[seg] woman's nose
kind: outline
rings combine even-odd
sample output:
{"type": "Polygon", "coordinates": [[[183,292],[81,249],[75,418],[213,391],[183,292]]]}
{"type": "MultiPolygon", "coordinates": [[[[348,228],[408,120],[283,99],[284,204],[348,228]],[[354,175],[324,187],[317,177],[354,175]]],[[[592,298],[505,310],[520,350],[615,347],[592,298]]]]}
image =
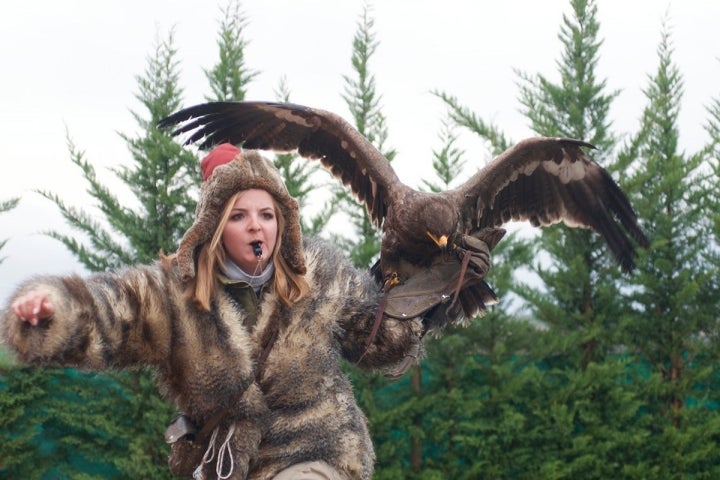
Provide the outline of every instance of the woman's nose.
{"type": "Polygon", "coordinates": [[[261,227],[260,226],[257,216],[253,215],[250,215],[248,221],[248,229],[251,230],[257,230],[261,227]]]}

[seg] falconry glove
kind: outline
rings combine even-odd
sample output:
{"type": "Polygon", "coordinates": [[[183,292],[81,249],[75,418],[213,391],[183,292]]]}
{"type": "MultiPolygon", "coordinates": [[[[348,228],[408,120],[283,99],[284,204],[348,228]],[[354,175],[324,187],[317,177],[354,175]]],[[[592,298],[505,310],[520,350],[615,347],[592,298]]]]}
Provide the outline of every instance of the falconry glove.
{"type": "Polygon", "coordinates": [[[497,303],[497,297],[490,287],[483,281],[491,266],[490,253],[504,235],[506,230],[494,228],[486,228],[461,237],[450,254],[437,257],[430,266],[420,270],[402,283],[387,292],[384,309],[385,315],[399,319],[412,318],[420,316],[424,317],[427,330],[440,330],[447,324],[458,323],[463,318],[468,319],[485,312],[485,306],[497,303]]]}
{"type": "MultiPolygon", "coordinates": [[[[406,281],[394,287],[385,294],[383,311],[386,316],[399,319],[414,318],[422,315],[425,329],[423,335],[429,331],[441,331],[446,325],[459,323],[485,313],[487,305],[497,304],[497,296],[484,280],[491,266],[490,252],[504,235],[506,230],[495,228],[486,228],[461,237],[450,255],[436,257],[431,265],[410,276],[406,281]]],[[[384,375],[393,378],[401,377],[419,357],[419,347],[411,352],[392,370],[384,375]]]]}

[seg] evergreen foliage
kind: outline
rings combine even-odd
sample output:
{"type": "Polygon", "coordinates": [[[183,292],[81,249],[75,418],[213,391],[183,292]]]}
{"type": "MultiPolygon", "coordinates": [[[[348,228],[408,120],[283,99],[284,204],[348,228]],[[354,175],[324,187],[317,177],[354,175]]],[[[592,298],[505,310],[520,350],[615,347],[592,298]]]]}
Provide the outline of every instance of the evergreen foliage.
{"type": "MultiPolygon", "coordinates": [[[[89,186],[88,193],[93,197],[110,228],[106,228],[89,213],[67,205],[55,195],[48,192],[41,193],[56,203],[69,224],[89,237],[89,246],[68,235],[52,232],[48,233],[63,242],[87,268],[94,271],[107,270],[138,262],[147,263],[156,260],[160,252],[172,252],[192,220],[199,177],[198,160],[156,127],[158,121],[179,108],[181,91],[179,87],[176,55],[172,32],[166,41],[157,41],[144,76],[137,78],[139,88],[138,99],[147,112],[147,117],[133,111],[141,132],[137,137],[122,135],[133,157],[133,168],[123,166],[112,170],[133,193],[141,207],[127,207],[110,188],[98,179],[93,166],[69,139],[70,159],[80,167],[89,186]]],[[[46,475],[65,475],[72,479],[96,470],[98,478],[170,478],[167,462],[168,446],[161,440],[165,427],[174,414],[174,408],[159,397],[152,372],[144,370],[103,375],[91,375],[50,369],[34,372],[48,382],[58,382],[53,401],[35,400],[37,425],[43,432],[44,444],[32,448],[51,448],[53,455],[46,455],[47,462],[32,467],[48,469],[46,475]]],[[[220,32],[220,62],[208,75],[211,86],[237,96],[245,84],[222,76],[230,72],[234,75],[242,58],[242,40],[235,45],[227,39],[238,39],[242,18],[226,16],[220,32]]],[[[13,392],[13,379],[8,377],[6,387],[13,392]]]]}
{"type": "MultiPolygon", "coordinates": [[[[176,56],[172,32],[165,41],[157,41],[144,76],[138,78],[139,92],[136,97],[147,111],[147,116],[132,112],[142,131],[137,137],[121,134],[132,155],[132,167],[121,166],[111,170],[131,191],[140,206],[132,208],[97,178],[94,167],[68,139],[72,162],[81,168],[90,194],[108,226],[102,224],[90,213],[67,205],[56,195],[49,192],[39,192],[58,206],[69,225],[84,234],[88,243],[76,240],[73,236],[56,232],[47,233],[62,242],[89,270],[98,271],[113,269],[136,262],[148,263],[156,260],[161,252],[171,252],[190,224],[195,201],[188,185],[198,185],[197,160],[155,127],[159,120],[176,110],[180,106],[176,56]]],[[[27,415],[36,421],[27,427],[42,430],[42,442],[25,445],[41,462],[35,462],[33,468],[44,469],[45,475],[54,478],[170,478],[167,463],[168,447],[160,441],[166,424],[173,416],[174,408],[159,397],[152,372],[145,371],[98,374],[89,374],[68,370],[44,369],[35,373],[54,395],[30,403],[27,415]]],[[[8,391],[14,392],[15,385],[11,377],[3,382],[8,391]]]]}
{"type": "Polygon", "coordinates": [[[498,155],[512,145],[512,141],[508,139],[499,127],[482,119],[479,115],[472,111],[467,107],[463,106],[455,96],[443,91],[436,90],[433,94],[444,102],[448,108],[448,117],[457,125],[463,127],[483,138],[488,141],[490,148],[491,154],[498,155]]]}
{"type": "Polygon", "coordinates": [[[436,181],[428,179],[422,180],[422,184],[428,191],[437,193],[449,189],[455,180],[462,178],[461,173],[465,163],[464,156],[465,152],[457,146],[458,137],[451,119],[448,118],[443,121],[441,130],[439,137],[442,143],[440,150],[434,150],[432,163],[433,169],[437,177],[436,181]]]}
{"type": "MultiPolygon", "coordinates": [[[[563,16],[559,37],[563,48],[554,77],[517,71],[521,106],[535,134],[581,138],[599,147],[590,153],[614,174],[630,197],[653,247],[639,253],[637,273],[622,276],[598,236],[561,226],[534,231],[532,240],[521,232],[507,235],[493,251],[493,267],[487,279],[500,296],[500,305],[466,326],[449,328],[439,337],[425,338],[427,358],[397,382],[348,367],[359,403],[368,417],[377,455],[375,479],[444,479],[513,478],[517,479],[712,478],[720,477],[720,370],[720,285],[718,281],[720,221],[720,99],[708,105],[708,145],[690,155],[679,148],[678,118],[684,80],[674,61],[670,31],[663,25],[656,68],[643,92],[647,100],[638,129],[620,146],[607,113],[617,96],[596,73],[602,45],[595,0],[570,0],[570,14],[563,16]]],[[[100,375],[71,370],[17,368],[9,358],[0,358],[0,478],[66,479],[170,478],[162,434],[174,411],[157,393],[152,374],[144,370],[100,375]]],[[[40,192],[55,204],[80,237],[51,232],[91,271],[104,271],[132,263],[154,261],[160,252],[172,252],[192,220],[199,177],[197,157],[155,128],[157,120],[181,107],[179,74],[172,32],[165,41],[157,41],[143,76],[137,78],[143,113],[133,112],[140,134],[124,136],[133,159],[128,165],[111,169],[132,194],[129,202],[97,177],[94,165],[67,135],[70,160],[80,168],[101,220],[86,210],[74,208],[50,192],[40,192]]],[[[377,258],[380,236],[362,206],[332,178],[333,198],[314,216],[304,211],[319,180],[317,164],[291,155],[276,155],[275,162],[302,209],[305,234],[326,234],[327,222],[338,208],[352,226],[352,236],[334,237],[358,267],[366,268],[377,258]]],[[[463,167],[476,164],[458,146],[457,126],[482,138],[496,155],[514,143],[500,128],[466,107],[451,93],[435,91],[448,110],[439,135],[440,147],[432,152],[435,176],[421,182],[428,191],[446,190],[463,177],[463,167]]],[[[344,98],[357,128],[391,160],[396,152],[385,146],[389,136],[369,62],[378,46],[368,5],[360,16],[352,46],[352,76],[345,76],[344,98]]],[[[219,62],[205,71],[211,92],[207,100],[242,100],[257,73],[246,66],[244,30],[247,24],[239,0],[228,0],[219,23],[219,62]]],[[[289,101],[289,90],[283,78],[277,91],[278,101],[289,101]]],[[[18,199],[0,202],[0,213],[14,206],[18,199]]]]}
{"type": "MultiPolygon", "coordinates": [[[[566,345],[552,344],[551,349],[558,351],[566,350],[575,365],[585,366],[593,361],[602,359],[615,346],[614,327],[622,305],[618,269],[599,236],[580,229],[572,229],[559,225],[540,230],[539,247],[553,259],[551,265],[535,264],[534,269],[544,284],[544,289],[525,287],[518,289],[519,293],[533,305],[537,320],[548,326],[566,345]]],[[[611,170],[607,157],[615,141],[608,128],[609,122],[607,116],[611,102],[618,92],[605,93],[605,81],[598,81],[595,74],[599,53],[599,26],[596,19],[597,8],[594,1],[572,0],[573,16],[564,16],[560,36],[564,49],[561,60],[557,62],[560,84],[554,84],[544,76],[522,74],[521,102],[535,132],[545,136],[559,136],[584,139],[597,146],[599,150],[592,152],[593,156],[611,170]]]]}
{"type": "MultiPolygon", "coordinates": [[[[706,265],[711,265],[717,267],[720,263],[720,192],[715,186],[720,183],[720,97],[714,97],[708,107],[709,118],[704,126],[709,136],[709,140],[704,150],[706,160],[701,168],[706,169],[706,181],[708,196],[704,199],[704,207],[703,212],[705,216],[704,223],[709,231],[708,236],[708,248],[706,254],[706,265]]],[[[707,286],[709,295],[713,298],[720,298],[720,281],[716,275],[715,279],[710,279],[707,286]]],[[[720,333],[716,330],[706,333],[709,342],[715,345],[720,345],[720,333]]],[[[720,303],[714,302],[710,299],[707,303],[715,306],[715,317],[720,319],[720,303]]]]}
{"type": "Polygon", "coordinates": [[[643,256],[632,290],[633,311],[623,323],[625,346],[647,365],[646,379],[633,383],[644,400],[646,412],[654,418],[650,440],[643,446],[648,457],[657,459],[656,466],[665,478],[697,475],[718,476],[720,456],[717,452],[718,432],[717,399],[719,350],[715,341],[718,337],[718,303],[716,248],[712,222],[707,221],[706,202],[717,188],[708,181],[704,151],[689,155],[679,150],[678,120],[683,90],[682,75],[673,61],[673,51],[669,29],[664,25],[658,51],[658,67],[644,91],[648,103],[643,112],[640,128],[627,145],[625,155],[631,155],[633,175],[629,183],[636,194],[633,200],[653,246],[643,256]],[[664,456],[659,453],[669,445],[674,445],[673,454],[664,456]]]}
{"type": "Polygon", "coordinates": [[[139,92],[136,97],[146,111],[147,118],[137,111],[132,113],[142,131],[137,137],[120,134],[127,143],[132,156],[131,166],[122,165],[110,169],[129,189],[138,204],[134,205],[97,177],[94,166],[69,138],[68,143],[72,162],[80,168],[88,185],[87,192],[94,200],[107,225],[95,219],[94,213],[68,205],[54,193],[44,191],[40,193],[57,205],[69,226],[83,235],[83,240],[77,240],[75,236],[55,231],[46,233],[62,242],[86,268],[92,271],[106,271],[137,262],[148,263],[155,261],[160,253],[172,252],[191,222],[196,200],[193,193],[200,182],[196,158],[173,141],[167,132],[156,129],[157,122],[179,108],[181,91],[178,85],[178,69],[172,31],[165,40],[157,40],[144,75],[137,77],[139,92]]]}
{"type": "MultiPolygon", "coordinates": [[[[0,201],[0,213],[9,211],[16,207],[19,201],[19,198],[13,198],[8,200],[0,201]]],[[[0,239],[0,251],[4,247],[7,242],[7,239],[0,239]]],[[[0,263],[1,265],[5,257],[0,257],[0,263]]]]}
{"type": "MultiPolygon", "coordinates": [[[[657,104],[643,116],[658,123],[646,125],[609,171],[632,170],[646,182],[620,178],[626,190],[642,192],[643,199],[633,199],[641,218],[656,216],[663,199],[651,195],[647,179],[683,192],[683,201],[661,217],[675,225],[661,242],[668,244],[667,276],[675,281],[652,289],[631,281],[645,276],[619,278],[597,238],[562,227],[542,230],[540,247],[550,254],[551,262],[535,263],[534,271],[542,281],[541,288],[514,282],[512,286],[530,306],[531,323],[522,325],[529,328],[524,343],[515,344],[507,363],[495,366],[492,373],[509,372],[493,393],[503,401],[497,405],[478,392],[479,411],[488,415],[468,422],[478,430],[462,439],[474,447],[473,455],[460,460],[453,449],[450,466],[469,462],[467,473],[451,474],[448,478],[607,478],[617,475],[633,478],[674,478],[691,473],[705,479],[714,476],[717,415],[713,387],[717,375],[715,345],[709,340],[716,338],[717,290],[709,279],[717,277],[707,246],[713,243],[697,235],[706,223],[699,214],[709,192],[697,186],[706,185],[696,171],[698,156],[682,159],[686,169],[674,173],[631,162],[644,151],[640,145],[655,131],[657,144],[647,143],[645,154],[662,155],[662,146],[678,146],[672,127],[679,104],[677,71],[672,72],[670,55],[661,55],[661,68],[646,96],[657,104]],[[687,300],[667,322],[668,329],[658,328],[656,315],[644,309],[653,289],[666,306],[673,299],[687,300]],[[661,445],[676,445],[684,459],[666,455],[661,461],[661,445]],[[645,349],[654,344],[676,346],[655,353],[659,360],[653,362],[645,349]],[[694,264],[699,268],[685,274],[678,272],[679,265],[694,264]],[[707,423],[703,431],[688,426],[701,417],[707,423]],[[703,454],[692,454],[691,441],[698,441],[703,454]],[[521,428],[511,431],[506,421],[513,418],[521,428]],[[639,308],[632,315],[629,304],[639,308]]],[[[546,76],[522,74],[521,102],[534,130],[540,135],[584,138],[609,152],[616,143],[606,114],[617,92],[605,93],[605,81],[598,82],[594,73],[598,52],[596,9],[594,2],[572,1],[573,17],[564,17],[560,38],[566,50],[558,66],[561,84],[553,84],[546,76]]],[[[456,124],[470,129],[495,145],[495,153],[506,149],[506,135],[457,102],[454,96],[440,92],[436,94],[445,101],[456,124]]],[[[493,376],[476,375],[480,389],[493,387],[493,376]]],[[[426,364],[433,365],[443,355],[433,350],[426,364]]],[[[474,323],[492,329],[494,325],[482,319],[474,323]]],[[[480,358],[488,364],[494,357],[485,353],[480,358]]],[[[680,155],[671,148],[667,157],[677,159],[680,155]]],[[[641,255],[642,271],[648,258],[641,255]]],[[[445,463],[437,471],[450,471],[445,463]]],[[[659,281],[653,272],[651,284],[659,281]]],[[[432,405],[449,405],[435,400],[432,405]]],[[[656,252],[657,240],[650,251],[656,252]]]]}
{"type": "Polygon", "coordinates": [[[249,22],[242,11],[240,0],[230,0],[222,12],[220,24],[220,31],[218,40],[219,62],[211,69],[205,70],[213,95],[205,97],[209,101],[241,101],[245,99],[247,86],[259,73],[246,67],[245,56],[245,50],[248,44],[244,37],[244,30],[249,22]]]}
{"type": "MultiPolygon", "coordinates": [[[[249,42],[245,40],[244,32],[249,22],[242,11],[240,0],[230,0],[222,12],[218,42],[219,52],[219,60],[212,69],[205,70],[213,95],[205,98],[209,101],[242,101],[247,97],[247,87],[259,73],[247,67],[245,60],[245,51],[249,42]]],[[[309,215],[303,207],[308,203],[308,196],[315,188],[311,181],[320,167],[293,154],[276,154],[274,162],[284,179],[290,195],[298,201],[301,208],[301,228],[305,235],[319,235],[333,214],[333,205],[329,203],[317,214],[309,215]]],[[[277,91],[278,101],[289,102],[290,94],[286,81],[282,78],[277,91]]]]}
{"type": "MultiPolygon", "coordinates": [[[[709,174],[708,182],[712,185],[717,185],[720,180],[720,96],[713,99],[708,107],[709,118],[706,123],[705,128],[710,138],[709,142],[705,150],[705,154],[707,158],[707,163],[711,170],[709,174]]],[[[720,192],[711,189],[706,206],[706,211],[715,239],[714,243],[717,251],[717,239],[720,238],[720,208],[720,192]]]]}
{"type": "MultiPolygon", "coordinates": [[[[352,66],[357,78],[345,75],[345,90],[343,97],[349,108],[355,127],[391,162],[397,152],[384,146],[388,135],[385,116],[381,112],[381,97],[376,90],[374,75],[369,70],[370,59],[375,52],[378,44],[374,30],[374,21],[371,15],[371,8],[367,3],[357,24],[352,47],[352,66]]],[[[377,257],[380,247],[380,237],[367,212],[344,186],[335,184],[334,189],[334,196],[340,212],[345,214],[353,227],[355,235],[351,237],[338,236],[334,239],[347,251],[354,264],[359,267],[369,266],[377,257]]]]}

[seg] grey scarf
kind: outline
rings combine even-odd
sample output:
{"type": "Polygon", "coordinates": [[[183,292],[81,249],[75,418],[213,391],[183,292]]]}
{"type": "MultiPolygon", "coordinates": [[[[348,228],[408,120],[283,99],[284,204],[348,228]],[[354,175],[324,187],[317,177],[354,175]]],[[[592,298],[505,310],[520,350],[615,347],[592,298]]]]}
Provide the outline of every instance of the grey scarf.
{"type": "Polygon", "coordinates": [[[227,257],[224,263],[221,267],[223,274],[229,279],[233,281],[243,281],[249,284],[257,294],[265,283],[271,279],[274,273],[274,265],[271,261],[262,272],[257,276],[248,274],[227,257]]]}

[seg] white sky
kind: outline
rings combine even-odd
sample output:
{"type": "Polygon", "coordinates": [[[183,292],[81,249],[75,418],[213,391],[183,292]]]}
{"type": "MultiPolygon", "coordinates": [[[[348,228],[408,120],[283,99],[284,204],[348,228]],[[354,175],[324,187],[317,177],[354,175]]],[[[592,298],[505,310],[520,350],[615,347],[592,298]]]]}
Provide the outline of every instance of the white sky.
{"type": "MultiPolygon", "coordinates": [[[[202,102],[209,90],[203,69],[212,67],[217,58],[217,35],[220,10],[226,1],[154,0],[4,0],[0,17],[0,154],[4,171],[0,176],[0,199],[22,196],[18,209],[0,215],[0,238],[10,239],[0,255],[8,258],[0,266],[0,302],[25,277],[40,273],[64,273],[82,270],[60,243],[37,233],[65,226],[55,206],[32,191],[46,188],[74,206],[89,207],[81,172],[69,161],[65,129],[108,184],[115,180],[106,168],[130,162],[130,155],[118,132],[133,134],[137,128],[130,109],[146,114],[136,100],[137,76],[142,76],[156,38],[164,38],[174,29],[186,105],[202,102]]],[[[435,89],[450,93],[486,120],[492,120],[515,141],[532,134],[519,110],[516,69],[556,78],[556,62],[562,53],[558,35],[563,13],[569,13],[569,0],[442,0],[376,0],[371,13],[379,46],[371,64],[390,134],[388,145],[399,150],[395,166],[401,178],[415,187],[430,170],[432,149],[439,148],[438,132],[446,109],[430,92],[435,89]]],[[[707,118],[705,106],[720,94],[720,2],[716,0],[599,0],[599,19],[604,43],[600,54],[599,77],[607,79],[608,87],[622,91],[611,112],[616,133],[633,133],[646,102],[642,90],[657,67],[657,50],[663,17],[669,17],[676,61],[684,77],[685,91],[681,114],[681,147],[692,153],[708,140],[702,127],[707,118]]],[[[363,0],[245,0],[242,7],[249,22],[244,36],[250,43],[246,51],[248,67],[261,73],[249,88],[249,99],[274,100],[280,78],[286,76],[294,102],[348,114],[343,98],[343,75],[351,75],[351,44],[362,9],[363,0]]],[[[470,169],[488,160],[479,152],[470,169]]]]}

